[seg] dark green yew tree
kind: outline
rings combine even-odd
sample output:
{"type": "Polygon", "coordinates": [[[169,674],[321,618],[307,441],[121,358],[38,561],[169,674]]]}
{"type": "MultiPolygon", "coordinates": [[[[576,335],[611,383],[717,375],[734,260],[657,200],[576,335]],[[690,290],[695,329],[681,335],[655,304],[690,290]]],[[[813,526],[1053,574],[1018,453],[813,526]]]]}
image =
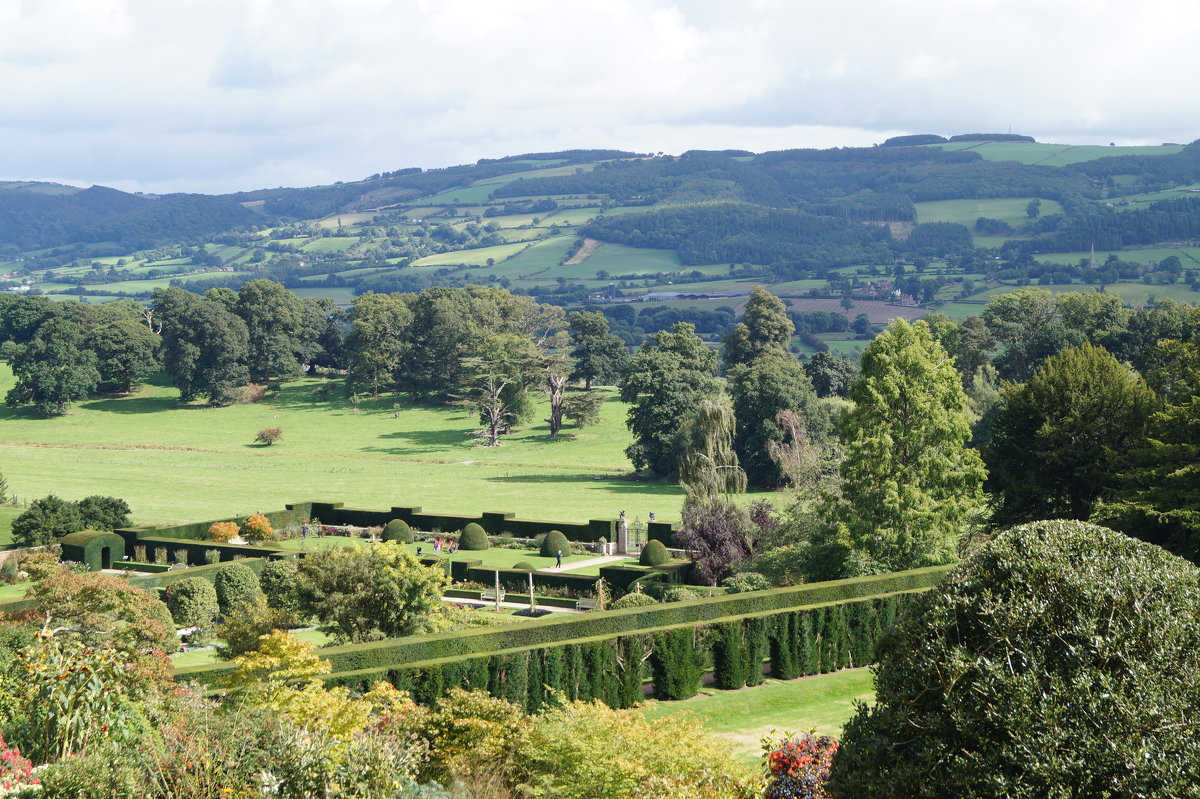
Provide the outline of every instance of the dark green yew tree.
{"type": "Polygon", "coordinates": [[[1155,395],[1140,376],[1123,365],[1104,349],[1087,344],[1050,357],[1027,384],[1006,386],[992,429],[992,439],[985,456],[989,471],[989,487],[995,500],[994,519],[1002,524],[1049,518],[1088,519],[1095,503],[1128,463],[1128,451],[1142,443],[1147,419],[1155,406],[1155,395]]]}

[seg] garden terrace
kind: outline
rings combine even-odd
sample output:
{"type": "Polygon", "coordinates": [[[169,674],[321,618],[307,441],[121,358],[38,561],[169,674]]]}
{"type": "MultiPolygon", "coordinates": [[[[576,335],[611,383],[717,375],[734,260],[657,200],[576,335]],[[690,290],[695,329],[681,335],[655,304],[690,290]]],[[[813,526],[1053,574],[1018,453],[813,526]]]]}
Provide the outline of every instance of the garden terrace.
{"type": "MultiPolygon", "coordinates": [[[[424,664],[478,659],[549,647],[553,648],[572,641],[593,640],[598,641],[684,629],[697,630],[710,625],[770,618],[784,614],[856,601],[879,600],[928,589],[939,582],[950,567],[931,567],[892,574],[719,596],[714,598],[568,616],[553,615],[511,628],[469,630],[323,648],[321,654],[332,662],[335,679],[379,678],[387,673],[421,669],[424,664]]],[[[178,671],[179,678],[211,683],[231,668],[228,664],[178,671]]]]}

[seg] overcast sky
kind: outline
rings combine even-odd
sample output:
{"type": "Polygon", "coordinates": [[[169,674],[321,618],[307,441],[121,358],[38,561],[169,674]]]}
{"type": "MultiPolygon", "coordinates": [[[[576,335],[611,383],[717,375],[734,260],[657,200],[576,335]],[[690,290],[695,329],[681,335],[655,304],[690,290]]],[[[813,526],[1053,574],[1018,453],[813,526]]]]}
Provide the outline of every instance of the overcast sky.
{"type": "Polygon", "coordinates": [[[1200,5],[1186,0],[922,0],[446,0],[0,0],[0,179],[41,179],[135,190],[215,192],[349,180],[406,166],[437,167],[522,152],[593,147],[676,153],[689,149],[773,149],[871,144],[900,133],[1016,132],[1061,143],[1182,143],[1200,137],[1200,105],[1193,101],[1194,52],[1200,27],[1200,5]]]}

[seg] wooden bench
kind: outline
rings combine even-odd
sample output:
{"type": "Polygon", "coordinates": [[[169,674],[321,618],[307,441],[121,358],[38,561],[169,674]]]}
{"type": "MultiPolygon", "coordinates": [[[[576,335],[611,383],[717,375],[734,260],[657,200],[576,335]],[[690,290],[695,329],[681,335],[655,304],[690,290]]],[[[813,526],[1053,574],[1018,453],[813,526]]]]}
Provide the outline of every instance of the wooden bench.
{"type": "Polygon", "coordinates": [[[592,610],[596,609],[596,600],[593,598],[584,598],[576,601],[576,610],[592,610]]]}
{"type": "Polygon", "coordinates": [[[481,600],[486,601],[503,601],[505,597],[505,593],[504,589],[499,589],[499,596],[497,596],[497,591],[493,588],[489,589],[483,589],[481,593],[481,600]]]}

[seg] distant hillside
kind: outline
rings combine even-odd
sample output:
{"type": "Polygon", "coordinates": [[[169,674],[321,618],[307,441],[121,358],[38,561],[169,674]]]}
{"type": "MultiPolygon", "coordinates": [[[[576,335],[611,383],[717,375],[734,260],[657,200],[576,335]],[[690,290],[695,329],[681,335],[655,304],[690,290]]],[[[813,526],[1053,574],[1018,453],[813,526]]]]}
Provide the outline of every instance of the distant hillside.
{"type": "Polygon", "coordinates": [[[149,198],[99,186],[81,190],[52,189],[56,184],[12,183],[0,184],[0,252],[16,252],[54,247],[80,242],[113,242],[126,249],[151,247],[161,243],[211,235],[260,221],[261,217],[232,200],[206,195],[178,194],[149,198]]]}

